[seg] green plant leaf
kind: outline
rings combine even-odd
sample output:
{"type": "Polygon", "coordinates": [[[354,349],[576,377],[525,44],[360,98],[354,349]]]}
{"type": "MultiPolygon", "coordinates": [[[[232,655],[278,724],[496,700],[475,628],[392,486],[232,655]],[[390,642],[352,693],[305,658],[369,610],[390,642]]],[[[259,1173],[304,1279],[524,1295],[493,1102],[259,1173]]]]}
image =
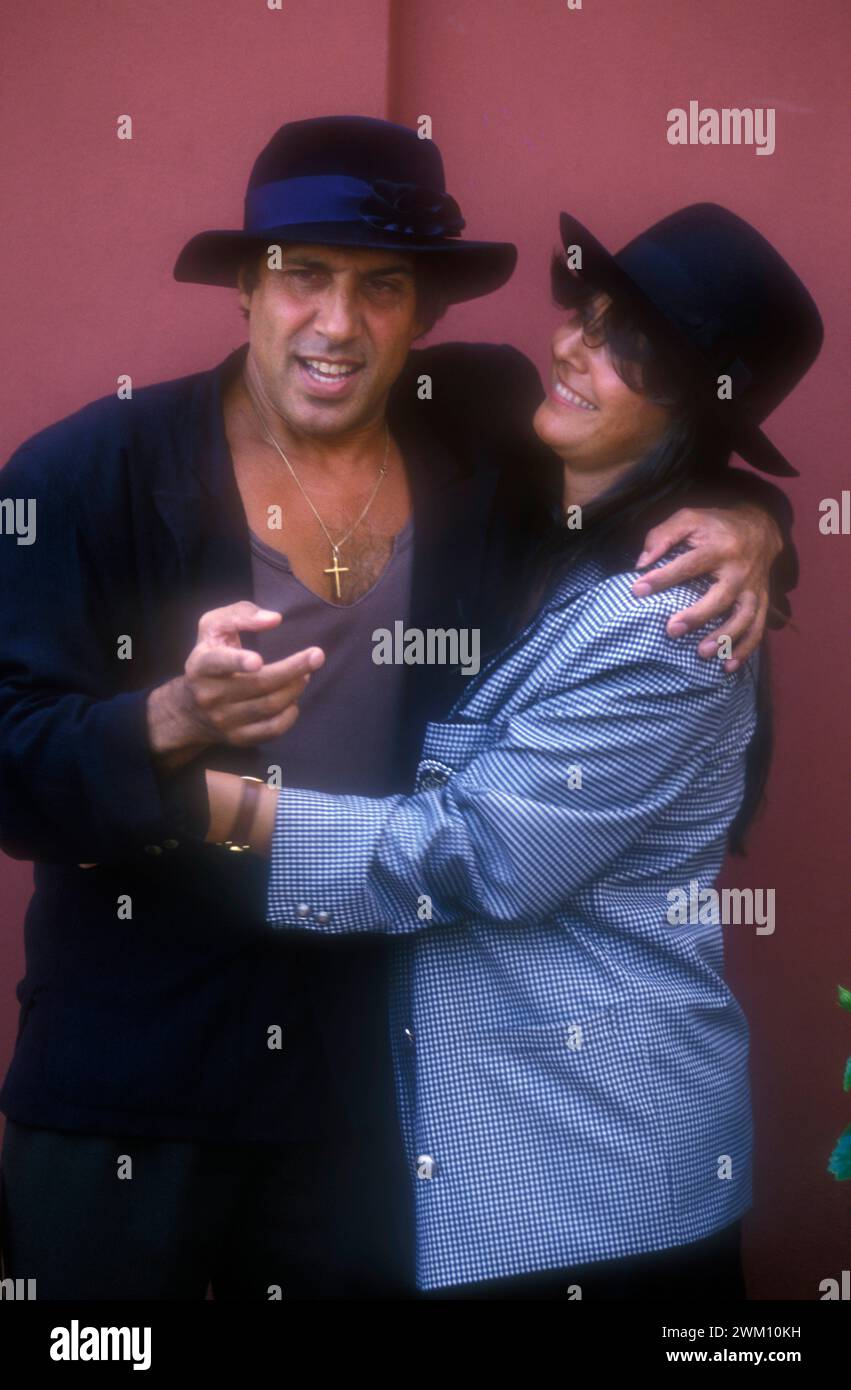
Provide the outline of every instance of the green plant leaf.
{"type": "Polygon", "coordinates": [[[847,1091],[851,1090],[851,1056],[847,1059],[843,1083],[843,1089],[847,1091]]]}
{"type": "Polygon", "coordinates": [[[841,1008],[851,1011],[851,991],[840,985],[838,987],[838,1000],[841,1008]]]}

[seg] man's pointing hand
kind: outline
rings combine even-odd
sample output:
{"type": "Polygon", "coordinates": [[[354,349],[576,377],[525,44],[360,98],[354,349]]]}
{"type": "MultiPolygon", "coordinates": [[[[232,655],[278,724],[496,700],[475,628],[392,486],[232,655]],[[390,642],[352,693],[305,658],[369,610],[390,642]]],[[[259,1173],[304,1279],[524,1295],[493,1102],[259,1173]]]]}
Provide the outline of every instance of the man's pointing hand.
{"type": "Polygon", "coordinates": [[[299,716],[297,702],[312,671],[324,664],[324,652],[312,646],[277,662],[265,665],[258,653],[242,647],[240,633],[270,630],[281,621],[281,613],[261,609],[248,600],[205,613],[200,619],[196,644],[186,662],[184,674],[150,692],[147,706],[150,747],[162,766],[175,770],[213,743],[241,747],[254,746],[287,731],[299,716]]]}

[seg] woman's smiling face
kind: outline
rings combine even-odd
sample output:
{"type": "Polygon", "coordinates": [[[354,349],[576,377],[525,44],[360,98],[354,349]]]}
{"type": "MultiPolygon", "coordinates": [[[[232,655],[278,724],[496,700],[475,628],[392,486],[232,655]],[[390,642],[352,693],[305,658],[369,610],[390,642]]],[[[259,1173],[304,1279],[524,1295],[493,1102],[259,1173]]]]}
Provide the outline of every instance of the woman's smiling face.
{"type": "Polygon", "coordinates": [[[534,417],[535,432],[577,473],[600,474],[601,485],[608,486],[615,476],[642,458],[664,435],[671,421],[671,411],[631,388],[617,372],[605,341],[596,345],[584,335],[612,303],[606,294],[598,294],[586,308],[569,311],[552,337],[552,372],[549,393],[534,417]]]}

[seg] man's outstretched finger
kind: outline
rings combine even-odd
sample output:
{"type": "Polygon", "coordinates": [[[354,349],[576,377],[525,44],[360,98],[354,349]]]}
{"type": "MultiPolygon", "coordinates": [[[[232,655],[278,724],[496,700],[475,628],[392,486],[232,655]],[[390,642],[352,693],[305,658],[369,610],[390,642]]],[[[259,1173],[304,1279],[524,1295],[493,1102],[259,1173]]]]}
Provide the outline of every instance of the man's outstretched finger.
{"type": "Polygon", "coordinates": [[[641,576],[632,586],[633,596],[640,598],[676,586],[702,573],[704,569],[699,553],[695,550],[691,550],[675,558],[660,568],[641,576]]]}
{"type": "Polygon", "coordinates": [[[288,682],[317,669],[324,662],[324,654],[320,648],[305,649],[275,663],[264,664],[259,653],[238,647],[198,645],[191,653],[186,665],[186,675],[194,680],[234,676],[234,698],[244,700],[276,690],[288,682]]]}
{"type": "Polygon", "coordinates": [[[724,663],[725,672],[732,673],[748,659],[760,644],[764,633],[768,607],[768,594],[766,590],[760,598],[756,614],[748,628],[737,645],[734,646],[731,658],[724,663]]]}
{"type": "Polygon", "coordinates": [[[262,631],[276,626],[282,619],[281,613],[260,608],[251,601],[244,600],[202,614],[198,626],[198,643],[239,643],[239,631],[262,631]]]}
{"type": "Polygon", "coordinates": [[[256,689],[258,693],[267,693],[278,689],[300,676],[313,672],[324,664],[325,654],[321,648],[311,647],[292,654],[288,657],[265,665],[256,674],[256,689]]]}
{"type": "Polygon", "coordinates": [[[683,508],[669,518],[653,527],[646,535],[643,549],[634,566],[639,569],[654,563],[668,551],[688,538],[694,530],[698,518],[691,509],[683,508]]]}
{"type": "Polygon", "coordinates": [[[238,647],[218,645],[199,645],[194,648],[186,662],[185,675],[194,680],[222,677],[239,674],[254,674],[259,672],[263,665],[262,657],[255,651],[238,647]]]}
{"type": "Polygon", "coordinates": [[[688,632],[696,630],[715,619],[725,617],[732,609],[736,596],[736,589],[726,581],[717,581],[701,598],[687,608],[678,612],[670,617],[666,625],[666,631],[669,636],[675,638],[683,636],[688,632]]]}
{"type": "Polygon", "coordinates": [[[720,637],[726,637],[733,645],[749,630],[757,615],[759,605],[757,595],[751,591],[744,591],[734,605],[732,611],[721,626],[703,639],[697,649],[699,657],[710,659],[718,655],[720,637]]]}

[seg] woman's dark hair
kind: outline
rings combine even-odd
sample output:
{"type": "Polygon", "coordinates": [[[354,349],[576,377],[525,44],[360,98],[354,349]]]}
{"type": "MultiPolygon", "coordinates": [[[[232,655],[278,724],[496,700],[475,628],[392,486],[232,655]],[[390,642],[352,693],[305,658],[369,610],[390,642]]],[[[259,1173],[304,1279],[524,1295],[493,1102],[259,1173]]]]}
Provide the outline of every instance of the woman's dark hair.
{"type": "MultiPolygon", "coordinates": [[[[601,310],[599,288],[568,270],[563,253],[555,252],[551,267],[552,294],[557,306],[581,314],[584,340],[591,346],[605,345],[612,364],[627,386],[670,410],[670,425],[665,435],[640,461],[605,492],[583,508],[580,532],[557,525],[547,527],[531,558],[529,581],[523,590],[534,593],[536,609],[565,572],[590,552],[612,574],[631,568],[648,530],[681,506],[707,503],[712,497],[712,484],[726,468],[732,451],[674,358],[658,350],[643,332],[629,304],[613,299],[601,310]]],[[[757,725],[746,755],[745,796],[729,831],[728,844],[733,853],[744,854],[744,834],[763,802],[774,740],[767,655],[760,651],[756,687],[757,725]]],[[[528,608],[518,618],[528,617],[528,608]]]]}
{"type": "MultiPolygon", "coordinates": [[[[434,273],[421,257],[415,258],[414,273],[418,312],[423,324],[418,338],[426,336],[447,311],[449,303],[441,283],[439,275],[434,273]]],[[[259,252],[248,257],[241,265],[242,286],[249,295],[259,283],[261,259],[267,253],[259,252]]],[[[249,316],[249,311],[240,305],[241,313],[246,320],[249,316]]]]}

